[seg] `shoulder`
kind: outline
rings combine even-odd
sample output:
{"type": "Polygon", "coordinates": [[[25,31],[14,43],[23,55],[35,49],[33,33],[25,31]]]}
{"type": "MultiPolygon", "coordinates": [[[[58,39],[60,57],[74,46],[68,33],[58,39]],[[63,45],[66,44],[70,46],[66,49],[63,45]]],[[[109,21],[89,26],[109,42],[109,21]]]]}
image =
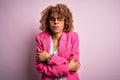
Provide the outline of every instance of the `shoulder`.
{"type": "Polygon", "coordinates": [[[36,36],[36,38],[43,39],[51,35],[50,34],[49,32],[40,32],[42,33],[38,33],[36,36]]]}
{"type": "Polygon", "coordinates": [[[78,37],[78,33],[73,31],[71,31],[67,33],[68,38],[69,37],[73,37],[72,38],[78,37]]]}
{"type": "Polygon", "coordinates": [[[71,32],[68,32],[68,34],[73,35],[78,35],[78,33],[73,31],[69,31],[71,32]]]}
{"type": "Polygon", "coordinates": [[[76,32],[71,31],[69,32],[63,32],[61,39],[71,41],[71,40],[74,41],[80,38],[78,38],[78,33],[76,32]]]}

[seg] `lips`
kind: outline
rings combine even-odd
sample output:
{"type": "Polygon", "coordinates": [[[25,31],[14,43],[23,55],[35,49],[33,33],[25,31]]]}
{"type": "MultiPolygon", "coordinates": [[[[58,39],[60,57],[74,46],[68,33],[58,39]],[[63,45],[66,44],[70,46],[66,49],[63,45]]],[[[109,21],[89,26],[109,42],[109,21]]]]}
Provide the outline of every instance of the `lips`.
{"type": "Polygon", "coordinates": [[[60,28],[58,27],[60,26],[53,26],[53,30],[54,28],[55,30],[60,28]]]}

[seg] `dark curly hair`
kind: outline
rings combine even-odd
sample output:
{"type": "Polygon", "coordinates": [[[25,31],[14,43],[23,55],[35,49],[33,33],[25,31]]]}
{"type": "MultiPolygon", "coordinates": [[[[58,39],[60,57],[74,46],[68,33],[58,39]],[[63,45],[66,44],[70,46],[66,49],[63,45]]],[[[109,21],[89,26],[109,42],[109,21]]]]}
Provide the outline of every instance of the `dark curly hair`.
{"type": "Polygon", "coordinates": [[[70,10],[66,5],[62,4],[56,4],[56,6],[49,6],[44,10],[41,12],[42,18],[41,16],[40,22],[41,24],[40,29],[43,31],[50,31],[49,26],[49,22],[48,21],[51,14],[57,12],[59,16],[60,14],[63,18],[64,17],[65,24],[64,27],[63,31],[68,32],[73,30],[73,23],[72,14],[70,10]]]}

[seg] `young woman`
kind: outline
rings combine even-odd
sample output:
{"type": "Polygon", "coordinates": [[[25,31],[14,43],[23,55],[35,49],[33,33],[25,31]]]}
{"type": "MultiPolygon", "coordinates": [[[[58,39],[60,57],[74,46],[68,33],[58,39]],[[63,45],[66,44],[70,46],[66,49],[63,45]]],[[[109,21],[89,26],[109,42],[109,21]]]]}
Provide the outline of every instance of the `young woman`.
{"type": "Polygon", "coordinates": [[[80,67],[79,54],[79,41],[78,34],[75,32],[73,32],[73,21],[71,12],[67,6],[63,4],[58,4],[55,6],[50,6],[43,10],[42,15],[40,22],[41,24],[40,29],[43,31],[37,35],[36,40],[36,48],[37,46],[36,55],[36,62],[35,67],[40,74],[42,74],[41,79],[42,80],[79,80],[79,78],[77,72],[80,67]]]}

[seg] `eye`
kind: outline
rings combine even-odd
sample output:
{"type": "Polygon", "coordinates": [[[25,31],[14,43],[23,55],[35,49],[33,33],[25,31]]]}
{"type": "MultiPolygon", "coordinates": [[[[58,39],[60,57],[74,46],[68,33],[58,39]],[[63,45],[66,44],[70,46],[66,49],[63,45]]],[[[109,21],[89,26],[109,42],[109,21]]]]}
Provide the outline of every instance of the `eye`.
{"type": "Polygon", "coordinates": [[[59,22],[60,21],[61,21],[65,20],[61,17],[58,17],[59,22]]]}
{"type": "Polygon", "coordinates": [[[53,21],[56,20],[52,17],[48,19],[51,21],[53,21]]]}

